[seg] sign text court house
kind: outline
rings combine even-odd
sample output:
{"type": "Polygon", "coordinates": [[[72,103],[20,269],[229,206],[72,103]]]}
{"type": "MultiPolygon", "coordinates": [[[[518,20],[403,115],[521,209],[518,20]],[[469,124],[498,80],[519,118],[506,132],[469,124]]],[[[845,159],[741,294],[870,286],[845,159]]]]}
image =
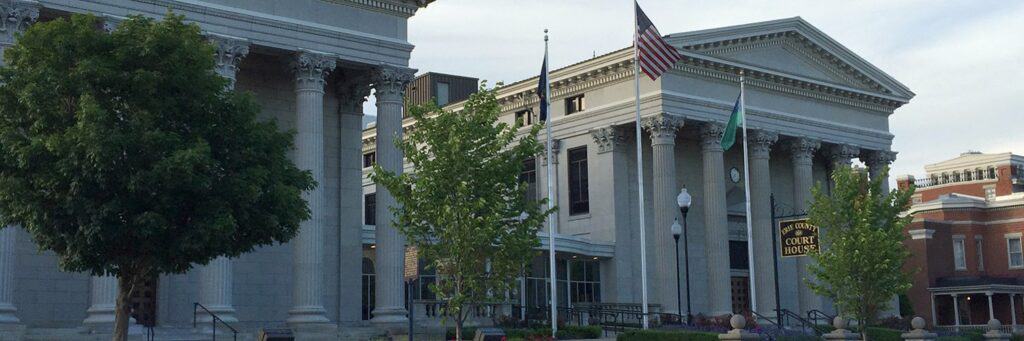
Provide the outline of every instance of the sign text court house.
{"type": "Polygon", "coordinates": [[[819,249],[819,228],[809,223],[805,217],[801,219],[785,220],[779,222],[779,232],[781,243],[781,253],[783,257],[793,257],[806,256],[810,251],[819,249]]]}

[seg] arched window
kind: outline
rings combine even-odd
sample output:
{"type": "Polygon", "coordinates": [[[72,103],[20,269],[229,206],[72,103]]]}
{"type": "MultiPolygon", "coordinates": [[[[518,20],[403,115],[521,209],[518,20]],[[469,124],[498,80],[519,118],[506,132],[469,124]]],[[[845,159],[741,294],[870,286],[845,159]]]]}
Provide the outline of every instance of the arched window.
{"type": "Polygon", "coordinates": [[[952,181],[955,182],[959,182],[961,181],[960,174],[958,171],[957,172],[953,172],[952,177],[952,181]]]}
{"type": "Polygon", "coordinates": [[[976,169],[975,172],[975,179],[978,180],[983,180],[984,178],[984,174],[982,170],[980,169],[976,169]]]}
{"type": "Polygon", "coordinates": [[[950,182],[949,174],[945,173],[942,173],[941,178],[941,182],[942,184],[946,184],[950,182]]]}
{"type": "Polygon", "coordinates": [[[964,170],[963,173],[963,181],[971,181],[972,179],[972,172],[969,170],[964,170]]]}
{"type": "Polygon", "coordinates": [[[990,166],[989,168],[988,166],[988,178],[991,179],[996,179],[996,172],[995,168],[990,166]]]}

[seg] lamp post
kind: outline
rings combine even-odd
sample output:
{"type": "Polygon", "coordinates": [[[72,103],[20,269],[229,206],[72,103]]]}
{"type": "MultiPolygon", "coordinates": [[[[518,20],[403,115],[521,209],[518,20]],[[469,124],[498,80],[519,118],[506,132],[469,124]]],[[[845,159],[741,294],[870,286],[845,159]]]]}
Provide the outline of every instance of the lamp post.
{"type": "MultiPolygon", "coordinates": [[[[676,246],[677,272],[677,298],[679,297],[678,260],[679,236],[683,235],[683,241],[685,264],[686,286],[687,308],[686,320],[688,325],[692,323],[690,287],[689,259],[688,250],[688,237],[686,231],[686,217],[692,201],[692,198],[684,185],[676,199],[679,206],[682,217],[682,227],[677,222],[673,224],[672,231],[676,246]]],[[[680,306],[681,310],[681,304],[676,303],[680,306]]]]}

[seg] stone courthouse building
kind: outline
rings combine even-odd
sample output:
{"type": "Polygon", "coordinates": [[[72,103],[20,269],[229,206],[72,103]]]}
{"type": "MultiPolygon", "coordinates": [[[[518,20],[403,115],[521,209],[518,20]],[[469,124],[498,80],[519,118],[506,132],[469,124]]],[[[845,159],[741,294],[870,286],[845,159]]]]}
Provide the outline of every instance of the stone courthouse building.
{"type": "MultiPolygon", "coordinates": [[[[648,188],[637,189],[633,49],[626,48],[551,71],[551,119],[555,158],[526,160],[522,179],[531,184],[531,196],[546,197],[545,162],[555,163],[557,193],[552,194],[558,204],[556,240],[557,272],[553,277],[547,270],[548,233],[543,231],[538,255],[512,296],[515,304],[530,307],[546,307],[551,277],[558,281],[557,292],[560,307],[588,304],[638,304],[641,300],[638,195],[645,195],[650,298],[662,311],[677,312],[675,252],[670,227],[680,213],[675,198],[684,185],[695,198],[687,216],[693,313],[721,314],[750,309],[749,275],[755,273],[758,312],[771,316],[775,303],[772,263],[770,195],[790,210],[805,211],[812,186],[828,183],[828,171],[859,158],[874,177],[895,159],[888,118],[915,95],[906,87],[799,17],[670,35],[665,38],[685,56],[656,82],[641,76],[643,175],[648,188]],[[751,180],[742,178],[742,148],[721,149],[720,140],[739,90],[739,72],[745,73],[751,180]],[[747,262],[744,186],[752,191],[754,265],[747,262]]],[[[817,309],[835,312],[801,282],[807,258],[784,258],[780,265],[780,292],[782,307],[800,314],[817,309]]],[[[502,122],[538,123],[537,77],[502,86],[497,95],[502,106],[502,122]]],[[[363,130],[365,234],[388,223],[378,188],[366,177],[375,155],[380,160],[380,129],[363,130]]],[[[380,260],[370,244],[364,248],[368,264],[380,260]]],[[[463,104],[455,101],[446,108],[459,111],[463,104]]],[[[365,276],[372,279],[375,266],[367,266],[365,276]]],[[[421,278],[421,284],[435,280],[428,274],[421,278]]],[[[403,126],[412,127],[416,122],[406,119],[403,126]]]]}
{"type": "MultiPolygon", "coordinates": [[[[298,331],[338,338],[338,326],[388,326],[406,321],[401,284],[403,239],[390,226],[378,226],[372,239],[378,244],[376,271],[380,275],[373,323],[362,322],[361,303],[362,238],[360,168],[363,104],[371,89],[375,90],[380,134],[390,136],[400,133],[404,90],[415,71],[407,67],[413,47],[407,40],[408,19],[432,0],[0,0],[0,48],[12,44],[16,35],[34,23],[66,17],[74,13],[90,13],[105,19],[107,30],[129,15],[161,17],[170,10],[199,25],[217,48],[217,73],[234,80],[235,89],[254,93],[266,119],[276,119],[283,129],[297,130],[293,159],[300,168],[311,170],[319,186],[304,196],[309,201],[313,219],[303,223],[297,237],[288,244],[264,247],[235,259],[219,259],[185,274],[156,277],[132,299],[137,323],[156,327],[192,326],[194,302],[199,302],[236,328],[251,334],[256,328],[289,326],[298,331]]],[[[38,251],[28,234],[16,227],[0,230],[0,340],[38,339],[69,340],[85,338],[92,330],[109,332],[113,319],[116,279],[58,271],[56,258],[50,253],[38,251]]],[[[377,149],[384,167],[399,170],[402,157],[388,138],[377,149]]],[[[171,338],[164,330],[158,330],[157,340],[171,338]]],[[[393,202],[384,195],[377,199],[383,204],[393,202]]],[[[210,321],[209,315],[199,314],[200,321],[210,321]]]]}

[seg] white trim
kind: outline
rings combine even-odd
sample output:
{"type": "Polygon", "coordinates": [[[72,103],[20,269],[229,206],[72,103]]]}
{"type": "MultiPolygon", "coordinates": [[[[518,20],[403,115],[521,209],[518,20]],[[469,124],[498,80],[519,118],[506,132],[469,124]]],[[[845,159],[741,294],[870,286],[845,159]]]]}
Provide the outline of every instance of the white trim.
{"type": "Polygon", "coordinates": [[[908,232],[912,240],[930,239],[933,237],[935,230],[933,229],[917,229],[913,230],[909,230],[908,232]]]}
{"type": "Polygon", "coordinates": [[[1004,235],[1006,242],[1006,247],[1008,266],[1009,269],[1024,269],[1024,240],[1022,240],[1022,233],[1018,232],[1016,233],[1008,233],[1004,235]],[[1010,244],[1010,240],[1017,240],[1021,248],[1020,256],[1021,260],[1020,265],[1013,266],[1013,255],[1011,251],[1010,244]]]}
{"type": "Polygon", "coordinates": [[[953,246],[954,268],[957,271],[966,271],[967,269],[966,250],[965,235],[953,235],[952,238],[953,246]],[[959,251],[959,260],[957,257],[959,251]]]}

